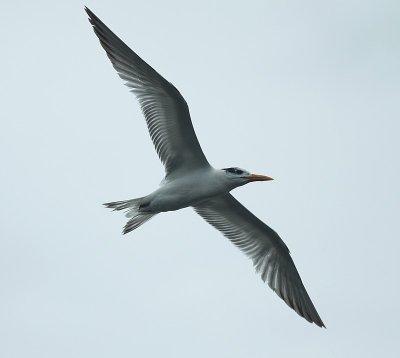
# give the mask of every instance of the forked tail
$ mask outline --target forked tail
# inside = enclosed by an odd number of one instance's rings
[[[125,210],[125,216],[130,219],[126,224],[123,231],[123,235],[131,231],[132,231],[146,222],[156,215],[156,213],[147,212],[143,211],[140,211],[140,207],[143,197],[124,201],[113,202],[102,204],[108,208],[113,209],[113,211],[121,210]]]

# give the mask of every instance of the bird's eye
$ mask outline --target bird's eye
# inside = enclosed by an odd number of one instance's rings
[[[231,167],[233,168],[226,168],[222,169],[225,170],[225,171],[233,174],[240,175],[244,174],[244,171],[235,167]]]

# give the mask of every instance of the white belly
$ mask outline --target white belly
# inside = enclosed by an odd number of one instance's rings
[[[211,168],[205,171],[204,170],[193,172],[188,175],[184,176],[164,182],[157,190],[144,199],[147,201],[146,210],[154,212],[174,211],[186,207],[194,205],[199,202],[206,199],[229,191],[230,190],[220,178],[219,172]]]

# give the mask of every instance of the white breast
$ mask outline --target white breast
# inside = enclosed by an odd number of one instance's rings
[[[145,198],[149,203],[148,209],[154,212],[172,211],[193,205],[205,199],[227,192],[232,189],[227,185],[222,172],[211,167],[210,169],[193,171],[186,175],[180,176],[176,178],[167,179],[162,182],[160,188]]]

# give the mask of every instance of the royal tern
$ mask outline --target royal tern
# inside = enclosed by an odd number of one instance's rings
[[[89,9],[85,8],[96,35],[118,74],[138,99],[146,121],[150,135],[160,159],[164,165],[166,174],[158,189],[144,197],[123,201],[111,202],[103,205],[114,210],[125,210],[129,220],[122,231],[125,234],[135,229],[159,213],[176,210],[190,206],[210,224],[216,228],[234,244],[252,259],[254,265],[264,281],[292,308],[301,316],[321,327],[325,327],[312,302],[303,284],[286,245],[276,232],[256,217],[229,193],[232,189],[254,181],[267,181],[273,179],[267,176],[252,174],[245,170],[235,167],[215,170],[208,162],[201,148],[192,125],[187,103],[177,89],[145,62],[121,40]]]

